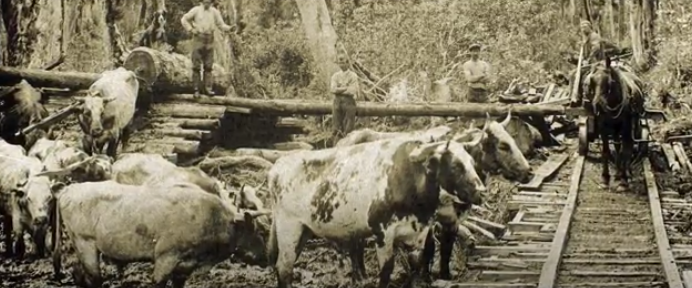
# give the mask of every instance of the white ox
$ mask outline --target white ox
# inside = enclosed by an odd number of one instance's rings
[[[45,237],[50,224],[49,217],[50,210],[53,199],[53,191],[64,185],[53,185],[47,176],[36,176],[44,169],[40,160],[34,157],[28,157],[21,146],[10,144],[0,139],[0,212],[3,216],[3,229],[5,233],[5,254],[10,257],[14,256],[23,257],[25,252],[24,232],[30,232],[37,256],[41,257],[45,255],[46,242]]]
[[[82,139],[83,148],[87,154],[101,153],[106,143],[108,144],[106,154],[115,159],[119,143],[125,147],[128,143],[131,132],[130,124],[134,116],[139,87],[139,83],[135,73],[120,67],[116,69],[102,72],[99,79],[92,84],[82,106],[82,111],[78,115],[79,124],[85,135]]]
[[[56,218],[61,220],[74,247],[78,261],[73,270],[76,285],[86,287],[101,287],[102,279],[99,264],[99,254],[120,266],[133,262],[154,262],[154,269],[152,279],[156,287],[164,288],[170,279],[174,287],[183,287],[190,274],[199,268],[205,272],[219,262],[227,259],[238,249],[239,238],[253,234],[250,228],[245,227],[253,218],[267,213],[256,211],[240,211],[227,206],[221,199],[202,190],[196,185],[182,182],[168,186],[150,187],[119,184],[113,181],[75,183],[66,187],[57,197]],[[57,239],[53,262],[56,277],[61,277],[61,231],[57,228],[54,233]]]
[[[421,141],[441,141],[453,131],[449,126],[441,125],[443,126],[438,126],[425,130],[409,132],[380,132],[367,128],[353,131],[340,140],[335,145],[335,147],[343,147],[386,139],[399,138],[401,137],[414,138]]]
[[[474,161],[466,151],[464,145],[454,142],[438,142],[425,144],[421,141],[403,138],[397,138],[343,147],[314,151],[302,151],[281,157],[267,174],[270,192],[277,202],[273,208],[273,218],[268,251],[271,263],[275,264],[280,288],[291,287],[293,266],[309,234],[339,243],[354,243],[375,234],[378,245],[378,258],[380,265],[380,287],[386,286],[389,282],[393,266],[393,246],[396,239],[421,239],[432,240],[429,228],[439,204],[440,188],[455,193],[463,202],[480,204],[480,193],[485,187],[474,169]],[[404,241],[415,245],[411,247],[417,253],[422,248],[421,241]],[[351,255],[362,255],[362,247],[354,249]],[[407,222],[412,230],[404,232],[400,227]]]
[[[56,181],[66,182],[66,176],[70,176],[71,180],[78,182],[108,180],[111,176],[111,171],[112,159],[106,155],[98,154],[91,157],[81,150],[77,148],[69,146],[67,142],[60,140],[51,140],[44,138],[40,138],[30,149],[27,154],[30,157],[35,157],[42,161],[46,171],[39,174],[51,177]]]

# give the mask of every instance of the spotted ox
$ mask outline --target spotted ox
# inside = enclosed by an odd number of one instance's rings
[[[0,137],[11,144],[24,146],[27,150],[36,140],[46,133],[41,128],[31,132],[26,135],[19,133],[22,129],[41,120],[50,115],[41,102],[41,93],[29,84],[26,80],[23,80],[11,88],[13,90],[0,98],[0,111],[3,115],[0,119]]]
[[[44,169],[40,159],[26,156],[21,146],[10,144],[0,139],[0,211],[3,216],[3,226],[5,233],[5,252],[8,257],[23,257],[25,252],[24,232],[30,232],[35,248],[36,256],[44,257],[46,245],[45,238],[49,224],[49,214],[53,199],[53,191],[63,186],[62,184],[52,184],[49,178],[45,176],[36,176]]]
[[[240,211],[226,205],[221,199],[202,190],[198,186],[183,182],[163,187],[151,187],[120,184],[113,181],[70,184],[57,196],[56,218],[61,220],[74,247],[78,261],[73,270],[75,284],[84,287],[101,287],[102,281],[99,256],[122,265],[134,262],[154,262],[154,269],[152,277],[155,287],[165,287],[170,280],[174,287],[183,287],[190,274],[197,269],[208,270],[217,263],[227,259],[238,249],[239,238],[253,234],[244,227],[253,218],[268,212],[256,211]],[[53,259],[55,276],[61,276],[61,232],[58,228],[55,233],[58,240]]]
[[[84,98],[78,118],[80,126],[85,135],[82,139],[83,148],[87,154],[102,153],[104,146],[108,144],[106,154],[115,159],[118,145],[122,143],[124,147],[128,144],[131,132],[130,124],[134,115],[139,86],[135,73],[120,67],[114,70],[105,71],[100,76],[89,88],[88,95]]]
[[[486,173],[494,173],[498,171],[509,179],[514,179],[524,182],[530,181],[533,175],[532,169],[528,162],[512,137],[505,129],[511,118],[511,112],[507,116],[502,122],[493,121],[489,115],[482,129],[472,128],[455,137],[455,141],[460,142],[468,142],[481,137],[480,145],[471,147],[468,151],[476,161],[477,170],[483,178]]]
[[[74,147],[69,146],[66,141],[56,140],[51,140],[44,138],[40,138],[36,143],[27,153],[28,156],[37,158],[42,161],[46,171],[39,174],[51,177],[56,181],[64,182],[68,181],[67,176],[74,182],[97,181],[108,180],[111,176],[112,159],[106,155],[98,154],[90,157],[83,151]]]
[[[450,127],[442,125],[425,130],[410,132],[380,132],[367,128],[354,131],[350,133],[336,143],[335,147],[343,147],[380,140],[404,137],[414,137],[423,141],[429,141],[431,138],[434,141],[441,141],[443,137],[447,136],[452,130]]]
[[[301,151],[279,158],[268,174],[269,190],[276,203],[273,207],[273,219],[268,248],[270,262],[276,266],[279,288],[292,287],[292,272],[294,263],[301,252],[307,238],[312,235],[339,243],[360,243],[363,238],[374,235],[377,241],[380,266],[380,287],[385,287],[389,283],[393,265],[393,251],[389,250],[396,239],[426,239],[426,249],[432,240],[429,227],[439,203],[440,187],[453,192],[465,203],[480,203],[480,193],[485,187],[474,169],[475,163],[462,144],[454,142],[437,142],[425,144],[417,139],[396,138],[349,146],[315,151]],[[398,229],[403,222],[416,223],[408,232]],[[353,245],[351,255],[362,255],[362,245]],[[415,253],[420,252],[420,245],[408,245]],[[427,248],[421,258],[432,258]]]

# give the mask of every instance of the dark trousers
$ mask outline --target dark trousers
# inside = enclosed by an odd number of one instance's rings
[[[210,93],[213,85],[213,81],[212,72],[214,60],[214,48],[213,50],[214,39],[213,34],[202,34],[193,36],[193,49],[191,54],[192,68],[192,80],[195,91],[199,91],[202,83],[203,83],[207,93]],[[204,68],[203,73],[203,79],[201,74],[200,68]]]
[[[478,88],[472,88],[470,87],[468,91],[468,96],[467,98],[468,102],[473,103],[487,103],[488,101],[488,93],[486,89]]]
[[[349,133],[353,130],[355,123],[356,108],[356,104],[355,100],[352,96],[340,95],[336,95],[334,99],[333,106],[333,134],[335,138],[340,138]]]

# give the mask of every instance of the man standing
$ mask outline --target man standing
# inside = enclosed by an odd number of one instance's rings
[[[193,50],[191,54],[192,67],[192,78],[195,97],[199,97],[199,87],[202,83],[205,86],[204,93],[210,96],[214,95],[212,90],[213,86],[212,68],[214,61],[214,52],[213,48],[214,40],[214,28],[218,28],[226,32],[231,30],[231,26],[227,25],[223,20],[220,12],[215,8],[211,6],[213,0],[202,0],[202,4],[193,8],[181,18],[181,22],[186,31],[192,34]],[[203,66],[203,83],[200,73],[200,66]]]
[[[468,102],[475,103],[486,103],[488,100],[488,95],[487,84],[489,81],[489,75],[490,65],[486,62],[479,59],[479,55],[481,47],[479,44],[472,44],[469,48],[469,52],[471,56],[471,60],[466,61],[462,66],[468,86]]]
[[[351,71],[347,57],[344,55],[339,55],[337,61],[341,71],[335,72],[331,78],[330,92],[334,94],[333,109],[333,134],[335,141],[352,131],[355,125],[356,105],[355,99],[359,91],[358,82],[358,77],[355,72]]]
[[[580,25],[582,36],[582,44],[584,47],[583,59],[580,77],[584,81],[579,84],[588,83],[591,73],[596,66],[595,63],[605,59],[604,57],[611,57],[617,54],[619,50],[617,46],[603,39],[597,32],[593,30],[591,22],[587,20],[581,20]],[[576,94],[571,96],[570,106],[577,107],[581,106],[584,92],[583,85],[580,85]],[[569,81],[574,82],[576,75],[576,68]]]

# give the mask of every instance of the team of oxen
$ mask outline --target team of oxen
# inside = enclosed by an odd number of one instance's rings
[[[79,149],[44,135],[0,142],[0,196],[7,257],[21,257],[25,252],[24,233],[30,234],[36,256],[44,257],[47,249],[52,252],[55,275],[60,278],[63,235],[67,236],[78,260],[73,270],[75,284],[85,287],[101,287],[100,259],[115,264],[119,275],[129,262],[154,262],[153,281],[157,287],[164,287],[170,281],[174,287],[182,287],[193,271],[208,271],[215,264],[236,255],[243,260],[275,267],[279,287],[292,287],[293,266],[308,239],[315,236],[330,241],[351,258],[352,278],[357,282],[366,278],[364,259],[365,239],[374,236],[379,266],[379,285],[384,288],[389,284],[394,265],[395,252],[404,247],[416,275],[429,276],[435,250],[434,233],[439,235],[441,260],[440,277],[449,279],[452,250],[458,236],[470,236],[458,218],[474,205],[480,205],[485,191],[484,175],[499,172],[509,178],[524,182],[532,177],[531,169],[524,155],[529,149],[520,146],[506,129],[512,122],[510,114],[501,122],[488,118],[482,128],[472,127],[460,133],[446,126],[408,133],[385,133],[366,129],[354,131],[331,149],[295,151],[278,159],[267,174],[269,211],[251,188],[233,189],[195,167],[179,167],[158,155],[136,153],[116,155],[118,144],[126,145],[130,132],[128,127],[134,113],[138,84],[133,73],[122,68],[106,72],[93,84],[80,109],[79,122],[85,135]],[[261,225],[271,212],[271,227]],[[107,144],[106,155],[100,154]]]

